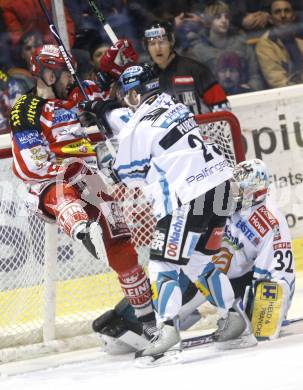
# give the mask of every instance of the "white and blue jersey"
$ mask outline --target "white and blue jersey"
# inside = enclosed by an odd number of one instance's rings
[[[265,201],[247,210],[237,212],[227,219],[223,238],[221,251],[213,257],[213,261],[227,274],[230,279],[237,278],[245,274],[250,271],[253,271],[253,277],[257,279],[284,280],[289,287],[290,295],[292,295],[295,287],[295,265],[291,241],[290,231],[284,216],[271,200],[268,196]]]
[[[232,176],[231,170],[228,166],[224,157],[215,144],[211,143],[206,144],[201,139],[199,128],[192,114],[186,106],[181,103],[175,103],[169,95],[164,93],[153,97],[144,102],[123,127],[118,136],[119,148],[113,167],[119,177],[128,187],[141,187],[148,200],[151,202],[156,218],[160,219],[169,214],[181,204],[185,204],[223,183]],[[116,109],[107,118],[115,134],[115,116],[119,116],[122,110]]]

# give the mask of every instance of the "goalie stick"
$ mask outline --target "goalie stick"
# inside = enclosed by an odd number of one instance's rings
[[[181,343],[182,349],[188,349],[192,348],[199,347],[210,344],[214,342],[213,336],[214,332],[208,334],[187,338],[183,339]],[[302,322],[303,324],[303,317],[298,317],[300,318],[288,319],[284,320],[282,324],[283,328],[295,323]]]

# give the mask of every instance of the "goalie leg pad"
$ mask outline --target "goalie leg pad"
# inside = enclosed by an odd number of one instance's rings
[[[255,282],[254,289],[254,297],[252,307],[251,321],[254,335],[260,340],[277,338],[280,332],[283,320],[285,319],[288,305],[289,290],[287,284],[283,281],[273,281],[261,280]]]

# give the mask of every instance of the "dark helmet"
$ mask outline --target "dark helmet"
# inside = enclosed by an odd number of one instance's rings
[[[44,45],[36,48],[31,58],[31,71],[33,75],[40,77],[44,68],[47,68],[56,71],[60,71],[68,68],[67,67],[65,61],[61,52],[58,46],[48,44],[50,45]]]
[[[119,79],[118,83],[121,95],[121,96],[126,95],[129,90],[134,89],[140,94],[144,95],[148,93],[153,92],[159,89],[159,83],[153,68],[150,64],[144,64],[142,65],[132,66],[126,69],[122,74]]]
[[[168,21],[155,21],[148,25],[144,32],[144,40],[146,44],[149,40],[166,37],[170,42],[174,42],[174,28],[172,23]]]

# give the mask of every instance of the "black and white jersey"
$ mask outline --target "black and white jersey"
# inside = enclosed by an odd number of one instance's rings
[[[194,114],[198,114],[213,111],[222,111],[231,110],[225,93],[223,89],[217,81],[211,70],[205,65],[189,58],[181,56],[176,53],[174,58],[164,70],[155,65],[154,68],[159,79],[160,88],[161,92],[165,92],[175,97],[180,102],[186,105]]]

